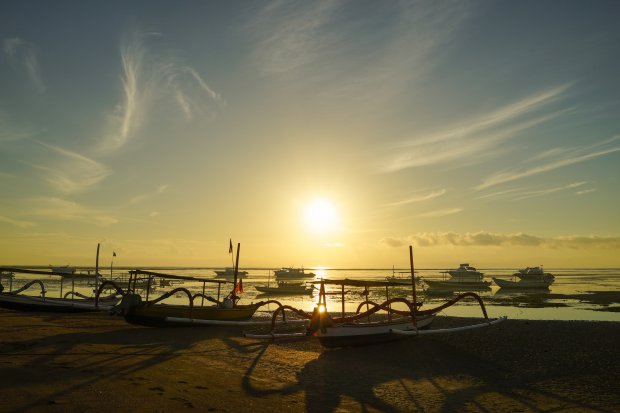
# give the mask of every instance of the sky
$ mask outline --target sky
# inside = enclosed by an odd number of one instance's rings
[[[616,1],[263,1],[161,1],[51,2],[11,0],[0,3],[0,265],[94,265],[96,246],[101,245],[101,260],[120,266],[230,266],[229,241],[240,244],[240,267],[320,266],[344,268],[408,267],[408,246],[412,244],[417,268],[451,268],[465,262],[480,268],[563,267],[620,267],[620,25],[620,3]]]

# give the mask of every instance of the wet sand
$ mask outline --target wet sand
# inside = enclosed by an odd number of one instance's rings
[[[162,412],[179,411],[235,412],[256,411],[328,412],[339,411],[393,412],[408,411],[441,412],[541,412],[605,412],[620,411],[620,322],[535,321],[509,320],[495,327],[449,335],[412,338],[387,344],[324,351],[316,340],[295,340],[267,343],[241,338],[239,330],[227,331],[211,328],[177,328],[159,329],[127,325],[124,320],[104,314],[65,315],[16,312],[0,309],[0,412],[95,412],[128,411]],[[437,319],[436,326],[457,324],[465,320]]]

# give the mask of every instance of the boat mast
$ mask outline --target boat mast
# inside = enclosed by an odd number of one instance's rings
[[[411,310],[412,310],[412,317],[413,325],[417,327],[416,313],[417,311],[417,303],[416,292],[414,272],[413,251],[411,244],[409,247],[410,262],[411,278],[412,284],[413,306]]]
[[[95,277],[95,291],[97,291],[99,287],[99,257],[100,247],[100,243],[98,243],[97,247],[96,258]]]
[[[240,247],[240,243],[238,243],[237,246],[236,258],[236,262],[234,266],[234,281],[233,292],[233,296],[236,296],[235,291],[237,287],[238,270],[239,258]],[[236,307],[236,301],[233,297],[233,307]]]

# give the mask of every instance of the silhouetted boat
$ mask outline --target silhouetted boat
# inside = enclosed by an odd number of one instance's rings
[[[274,271],[274,275],[279,279],[292,279],[311,278],[315,277],[315,274],[311,272],[305,272],[304,268],[285,267]]]
[[[446,273],[455,278],[471,278],[478,279],[482,278],[484,274],[476,269],[475,267],[471,266],[467,263],[462,263],[457,269],[451,270],[446,271]]]
[[[255,286],[255,289],[260,292],[265,294],[278,295],[301,295],[312,294],[313,289],[305,284],[304,282],[293,282],[279,281],[276,286]]]
[[[513,281],[501,279],[493,277],[494,282],[501,288],[514,289],[535,289],[548,288],[553,283],[553,279],[544,278],[540,277],[539,279],[522,279],[518,281]]]
[[[234,278],[234,268],[226,268],[223,270],[213,270],[216,274],[216,278],[225,278],[230,279]],[[249,272],[245,271],[238,271],[237,276],[239,278],[246,278]]]

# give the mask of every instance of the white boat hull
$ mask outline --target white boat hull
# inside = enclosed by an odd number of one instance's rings
[[[415,330],[411,318],[403,318],[398,320],[390,322],[360,323],[343,324],[330,327],[326,327],[324,331],[319,329],[315,334],[322,346],[330,348],[335,347],[343,347],[370,344],[397,340],[403,337],[392,333],[393,329],[401,331]],[[436,316],[432,315],[417,318],[417,329],[422,329],[429,326]]]

